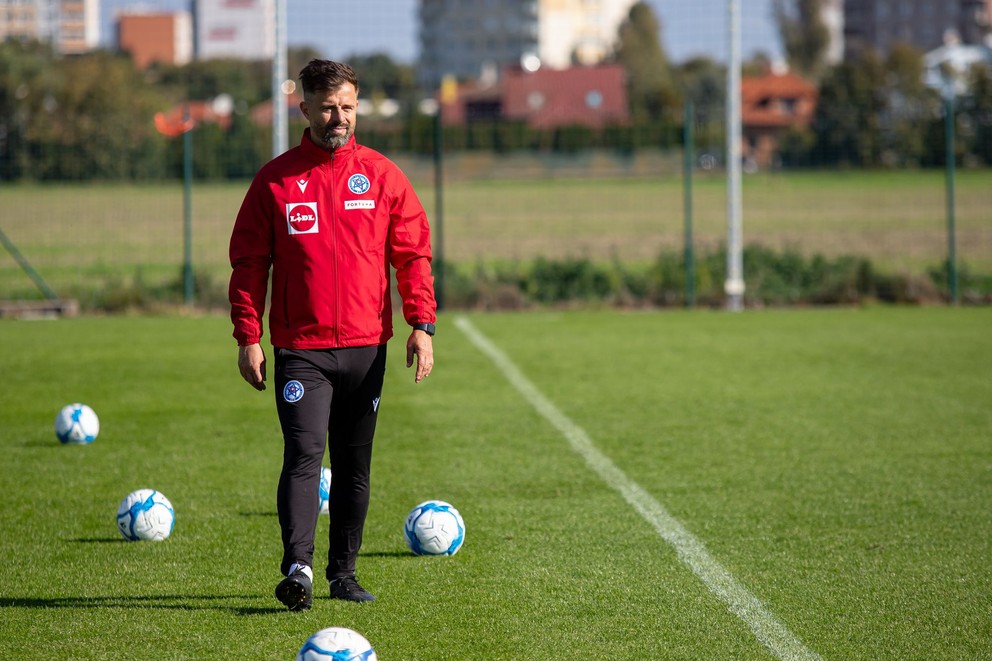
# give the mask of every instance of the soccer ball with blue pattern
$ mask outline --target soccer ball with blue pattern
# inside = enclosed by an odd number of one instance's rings
[[[404,530],[406,540],[412,552],[418,555],[454,555],[463,545],[465,534],[465,526],[462,517],[456,508],[446,502],[438,500],[430,500],[419,504],[411,510],[405,521]]]
[[[117,514],[117,526],[121,534],[129,541],[161,541],[169,537],[174,527],[175,517],[173,506],[165,495],[153,489],[141,489],[130,493],[121,501]]]
[[[321,514],[329,514],[329,503],[331,480],[331,470],[327,467],[322,467],[319,485],[319,510]]]
[[[62,408],[56,417],[54,425],[56,435],[62,444],[90,444],[98,437],[100,427],[98,417],[91,407],[81,403],[73,403]]]
[[[296,661],[377,661],[377,656],[368,640],[358,633],[350,629],[342,627],[330,627],[318,631],[308,638],[297,654]]]

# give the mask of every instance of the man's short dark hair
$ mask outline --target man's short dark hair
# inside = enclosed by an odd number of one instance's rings
[[[303,90],[305,100],[318,91],[332,91],[346,83],[350,83],[354,86],[357,94],[359,88],[357,75],[349,65],[329,60],[313,59],[301,70],[299,76]]]

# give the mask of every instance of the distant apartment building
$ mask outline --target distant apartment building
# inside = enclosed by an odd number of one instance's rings
[[[44,0],[0,0],[0,41],[9,39],[30,40],[45,38],[50,38],[52,31],[50,20],[51,13],[50,8],[51,2]]]
[[[592,65],[603,61],[613,50],[619,27],[637,0],[419,0],[419,19],[420,56],[418,75],[422,85],[435,89],[447,74],[465,80],[479,77],[486,71],[499,71],[511,64],[532,70],[537,68],[564,69],[574,64]]]
[[[77,54],[91,50],[99,46],[99,0],[0,0],[0,40],[12,39],[50,41],[57,52],[64,54]]]
[[[119,15],[117,24],[118,46],[119,50],[129,54],[139,69],[145,69],[155,62],[181,66],[188,63],[193,59],[193,40],[192,17],[188,12],[164,13],[147,13],[127,12]]]
[[[275,53],[275,0],[193,0],[193,10],[195,26],[195,53],[197,59],[233,58],[238,59],[271,59]]]
[[[497,82],[481,79],[461,82],[446,94],[442,91],[441,97],[443,122],[449,125],[470,124],[474,122],[499,120],[521,122],[535,129],[545,129],[568,125],[579,125],[594,128],[601,128],[609,124],[622,125],[629,121],[624,70],[619,64],[603,64],[592,66],[578,66],[565,69],[543,69],[533,72],[524,71],[517,66],[507,66]]]
[[[986,38],[992,28],[992,0],[844,0],[844,33],[845,55],[850,56],[869,48],[885,54],[897,43],[905,43],[925,52],[943,46],[947,34],[954,33],[965,43],[978,44]]]
[[[77,54],[87,52],[98,47],[100,39],[99,18],[100,7],[99,0],[60,0],[56,3],[57,9],[55,16],[55,39],[56,49],[63,54]]]

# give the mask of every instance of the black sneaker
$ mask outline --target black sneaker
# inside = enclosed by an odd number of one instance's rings
[[[309,610],[312,605],[312,581],[302,570],[298,569],[280,582],[275,589],[275,596],[291,611],[302,611]]]
[[[365,602],[375,600],[375,597],[367,591],[359,584],[354,576],[335,578],[330,581],[330,597],[333,599],[340,599],[355,602]]]

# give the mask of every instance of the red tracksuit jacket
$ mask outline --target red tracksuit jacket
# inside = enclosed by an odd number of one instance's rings
[[[396,269],[397,287],[403,301],[403,314],[408,324],[436,322],[428,217],[407,178],[396,165],[380,153],[357,144],[353,138],[332,154],[312,143],[307,128],[299,145],[269,162],[254,177],[237,217],[230,242],[230,259],[233,270],[229,288],[234,336],[240,346],[260,341],[270,266],[272,273],[272,295],[268,321],[273,346],[297,349],[340,348],[383,344],[392,336],[392,310],[390,298],[390,266]]]

